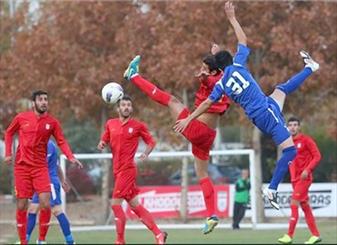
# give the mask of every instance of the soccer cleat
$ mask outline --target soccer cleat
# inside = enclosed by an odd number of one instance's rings
[[[322,241],[323,240],[319,237],[315,236],[312,236],[308,239],[310,240],[308,240],[303,244],[316,244]]]
[[[278,203],[277,202],[277,192],[267,188],[264,188],[262,192],[263,192],[263,196],[267,197],[272,207],[278,210],[280,209],[280,207]]]
[[[284,244],[290,244],[292,243],[292,239],[288,234],[284,234],[283,237],[279,238],[278,241],[279,243]]]
[[[168,233],[166,232],[162,232],[155,237],[156,240],[156,244],[165,244],[168,236]]]
[[[37,239],[36,244],[46,244],[48,243],[44,240],[38,240]]]
[[[128,68],[125,70],[124,75],[123,75],[126,80],[130,81],[130,80],[134,75],[138,74],[139,70],[139,64],[141,59],[140,55],[138,55],[134,57],[134,58],[129,64]]]
[[[212,216],[207,219],[203,229],[203,234],[205,234],[205,235],[213,231],[213,230],[217,225],[219,222],[219,218],[218,220],[217,216]]]
[[[311,69],[313,73],[319,69],[319,64],[312,59],[310,55],[306,51],[302,50],[300,52],[301,57],[302,57],[305,64],[305,67],[307,67]]]
[[[115,244],[126,244],[124,240],[117,240],[116,239]]]

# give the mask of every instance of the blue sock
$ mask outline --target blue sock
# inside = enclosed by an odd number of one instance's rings
[[[55,217],[57,218],[63,233],[65,240],[67,244],[73,244],[74,242],[70,229],[70,225],[68,220],[64,213],[62,213]]]
[[[269,186],[269,189],[277,190],[277,188],[279,184],[282,180],[286,173],[287,173],[289,165],[294,158],[295,158],[297,151],[294,145],[290,147],[286,148],[282,151],[282,155],[280,159],[278,161],[275,169],[273,175],[272,179]]]
[[[276,86],[276,88],[280,89],[281,90],[287,95],[293,92],[298,89],[301,84],[305,81],[305,79],[313,73],[311,69],[307,67],[303,69],[303,70],[292,77],[286,82]]]
[[[37,214],[35,213],[28,213],[27,225],[26,236],[26,240],[29,241],[30,239],[30,237],[34,228],[35,227]]]

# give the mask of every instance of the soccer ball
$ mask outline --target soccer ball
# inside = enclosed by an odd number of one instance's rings
[[[123,88],[122,88],[120,84],[113,82],[109,82],[111,83],[107,83],[102,89],[101,94],[104,101],[109,104],[113,104],[115,103],[124,96]]]

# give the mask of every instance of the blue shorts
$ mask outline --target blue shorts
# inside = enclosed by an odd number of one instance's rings
[[[271,136],[276,145],[279,145],[288,138],[290,137],[290,134],[285,122],[285,120],[281,111],[278,105],[272,98],[268,97],[268,102],[269,106],[268,109],[263,112],[257,116],[252,120],[255,126],[257,126],[263,133]]]
[[[50,203],[51,207],[53,207],[62,203],[61,200],[61,187],[59,182],[57,181],[53,181],[55,182],[51,182],[51,190]],[[35,192],[32,198],[32,203],[37,204],[39,203],[39,198],[37,193]]]

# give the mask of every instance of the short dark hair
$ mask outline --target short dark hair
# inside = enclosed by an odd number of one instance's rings
[[[126,94],[124,94],[122,98],[117,101],[117,105],[119,108],[120,105],[120,103],[123,99],[124,101],[128,101],[132,102],[132,100],[130,96]]]
[[[215,60],[217,64],[218,69],[219,69],[223,71],[228,66],[233,64],[233,58],[231,54],[227,51],[223,50],[218,52],[213,56],[215,56]]]
[[[46,91],[42,90],[37,90],[33,92],[32,95],[31,100],[34,101],[35,101],[37,96],[44,95],[48,95],[48,93]]]
[[[213,71],[217,71],[219,70],[214,56],[212,55],[207,55],[207,56],[203,58],[203,63],[205,63],[209,68],[211,72]]]
[[[288,124],[290,122],[298,122],[298,125],[300,125],[300,119],[296,117],[292,116],[294,117],[290,117],[288,120]]]

